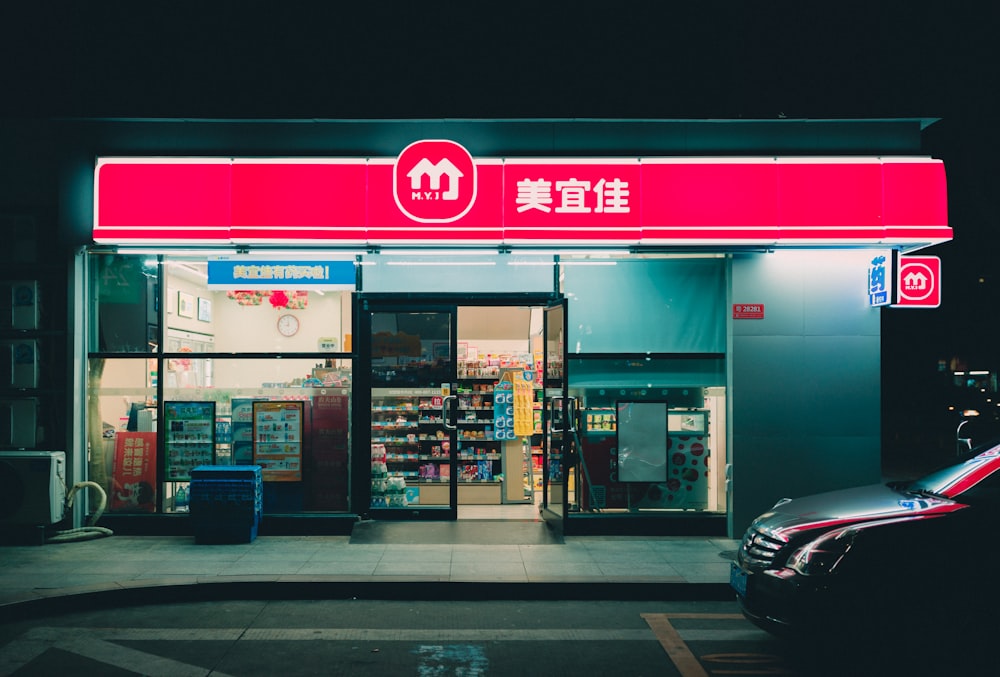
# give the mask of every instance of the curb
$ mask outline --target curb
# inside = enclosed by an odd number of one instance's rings
[[[574,582],[494,583],[435,581],[244,581],[211,581],[177,584],[124,587],[117,586],[99,590],[71,591],[55,591],[48,596],[0,604],[0,623],[7,623],[50,615],[58,615],[99,608],[193,602],[247,600],[329,600],[348,599],[432,601],[478,601],[501,600],[546,601],[728,601],[734,599],[734,593],[727,583],[623,582]]]

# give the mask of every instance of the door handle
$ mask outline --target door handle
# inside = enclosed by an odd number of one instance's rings
[[[449,415],[449,400],[454,400],[458,397],[454,395],[447,395],[442,402],[442,421],[443,427],[447,430],[457,430],[457,423],[450,422]]]
[[[557,409],[556,406],[557,401],[562,401],[566,398],[562,396],[554,396],[549,399],[549,406],[550,420],[553,422],[549,432],[556,433],[566,432],[565,423],[565,417],[566,413],[565,408],[561,409]],[[561,417],[557,418],[557,410],[559,413]]]

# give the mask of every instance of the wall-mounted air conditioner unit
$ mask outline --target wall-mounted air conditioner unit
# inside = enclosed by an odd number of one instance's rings
[[[33,339],[0,340],[0,387],[29,388],[37,388],[39,374],[37,341]]]
[[[0,402],[0,447],[13,448],[34,448],[38,442],[37,428],[38,400],[34,398],[2,398]]]
[[[0,451],[0,525],[50,525],[60,521],[64,515],[66,492],[66,457],[63,451]]]
[[[0,281],[0,329],[18,329],[33,330],[39,328],[38,284],[36,280],[27,280],[23,281]]]

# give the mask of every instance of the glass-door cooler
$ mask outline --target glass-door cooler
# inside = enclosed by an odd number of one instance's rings
[[[371,508],[446,507],[450,505],[450,489],[452,470],[452,437],[444,427],[443,414],[445,396],[441,388],[373,388],[372,393],[371,418],[372,485],[371,490]]]

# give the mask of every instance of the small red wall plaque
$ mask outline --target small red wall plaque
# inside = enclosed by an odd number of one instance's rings
[[[764,319],[764,304],[733,304],[733,319]]]

